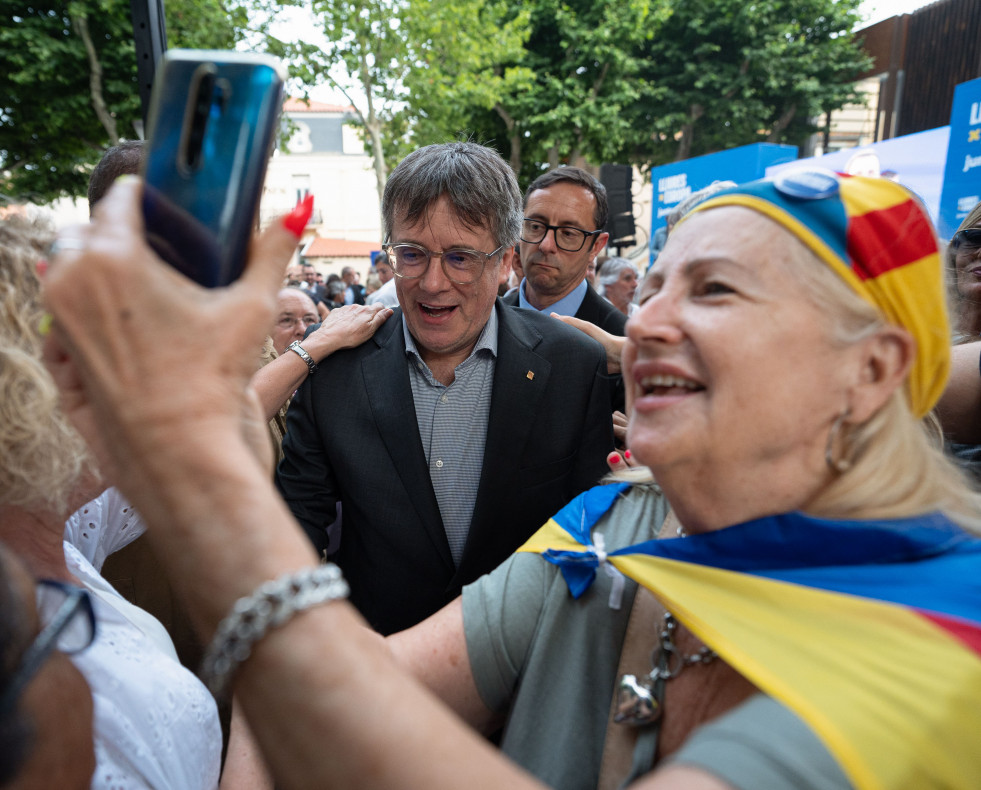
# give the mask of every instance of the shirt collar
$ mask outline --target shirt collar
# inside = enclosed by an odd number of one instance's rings
[[[473,357],[478,351],[487,350],[495,358],[497,357],[498,345],[498,320],[495,307],[493,307],[474,348],[470,355],[461,365]],[[403,313],[401,317],[406,353],[414,356],[423,361],[413,338],[409,330]]]
[[[571,292],[556,302],[540,311],[544,313],[555,313],[565,316],[575,316],[584,300],[588,286],[584,278]],[[526,298],[526,279],[522,279],[518,289],[519,299],[519,306],[523,308],[537,310]]]

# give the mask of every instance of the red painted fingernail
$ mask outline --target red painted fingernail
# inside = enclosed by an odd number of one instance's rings
[[[290,214],[283,218],[282,223],[285,228],[292,233],[299,239],[312,214],[314,197],[312,193],[308,193],[306,197],[299,201],[294,209]]]
[[[625,451],[624,456],[625,458],[629,460],[631,457],[631,453],[629,449]]]
[[[618,454],[614,454],[610,460],[610,463],[614,464],[618,464],[620,461],[620,457]]]
[[[39,278],[44,278],[47,272],[48,266],[48,261],[44,258],[39,258],[36,263],[36,272]]]

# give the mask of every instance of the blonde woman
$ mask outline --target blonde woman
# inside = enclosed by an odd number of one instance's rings
[[[127,501],[113,488],[87,502],[102,489],[82,439],[63,417],[54,383],[41,361],[42,312],[38,264],[50,233],[17,220],[0,221],[0,521],[0,540],[21,557],[35,578],[80,585],[89,593],[95,615],[95,637],[90,646],[70,657],[92,688],[95,767],[92,788],[216,789],[221,767],[222,737],[215,701],[193,674],[180,665],[167,632],[153,616],[126,601],[98,572],[107,556],[142,534],[145,526]],[[229,774],[245,771],[248,778],[239,786],[250,787],[256,770],[249,745],[239,744],[239,727],[230,751]]]

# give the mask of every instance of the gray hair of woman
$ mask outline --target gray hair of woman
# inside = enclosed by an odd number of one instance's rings
[[[736,182],[730,180],[714,181],[708,186],[691,194],[675,206],[667,216],[666,221],[668,233],[678,221],[700,203],[721,190],[737,186]]]
[[[462,224],[471,229],[487,228],[498,246],[511,247],[518,243],[523,218],[521,193],[515,176],[507,162],[493,149],[471,142],[454,142],[423,147],[406,156],[388,177],[382,203],[382,214],[385,237],[390,238],[396,220],[413,225],[422,220],[441,198],[446,197]]]
[[[597,291],[600,296],[605,296],[606,287],[618,281],[623,272],[628,269],[633,271],[639,279],[640,273],[637,267],[632,262],[625,258],[621,257],[609,257],[603,263],[601,268],[597,273],[596,279],[597,285]]]

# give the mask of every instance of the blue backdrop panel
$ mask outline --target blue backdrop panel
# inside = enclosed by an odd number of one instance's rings
[[[675,206],[691,194],[719,180],[730,180],[740,183],[763,177],[768,166],[796,160],[798,150],[796,146],[767,143],[757,143],[685,160],[651,169],[653,200],[651,235],[653,241],[656,231],[666,225],[666,216]]]
[[[959,84],[955,88],[951,113],[950,134],[940,205],[938,228],[941,235],[948,238],[954,233],[967,214],[981,198],[981,78]]]

